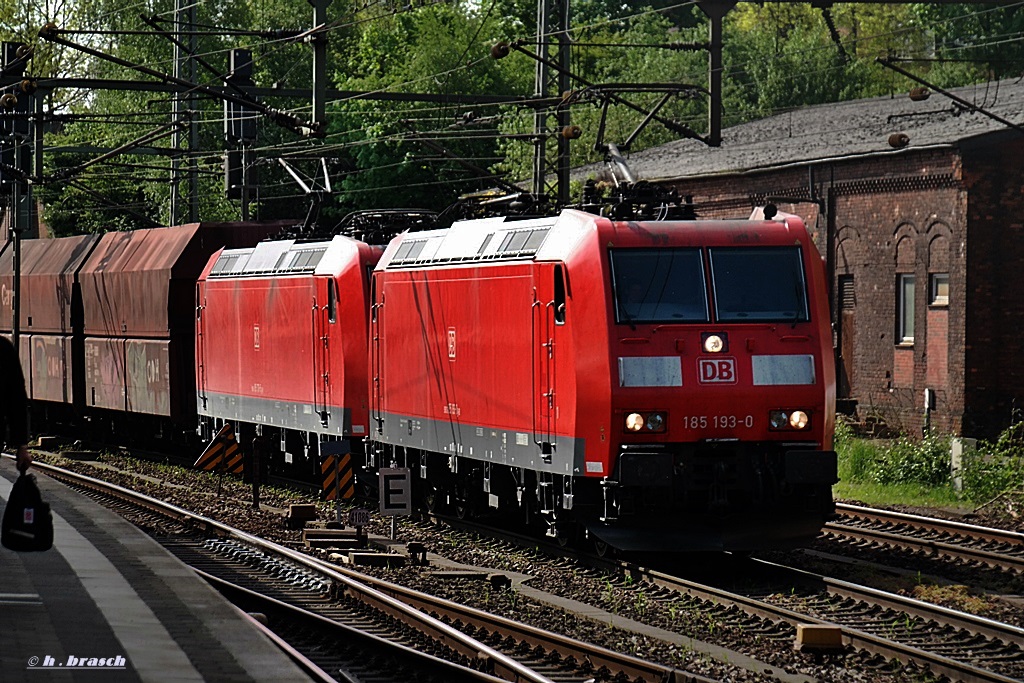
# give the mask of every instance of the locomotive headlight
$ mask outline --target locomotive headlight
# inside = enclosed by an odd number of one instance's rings
[[[809,417],[804,411],[798,410],[790,412],[789,419],[789,424],[792,428],[800,430],[805,429],[809,423]]]
[[[774,410],[769,412],[769,427],[774,430],[803,430],[808,428],[810,420],[808,414],[802,410]]]
[[[648,413],[632,412],[626,415],[624,423],[625,430],[629,432],[664,432],[667,424],[666,416],[664,412],[652,412]]]
[[[646,425],[647,430],[653,432],[660,432],[664,430],[665,426],[665,417],[663,413],[656,413],[648,414]]]
[[[704,350],[708,353],[719,353],[724,349],[725,345],[723,338],[720,336],[715,334],[711,334],[704,339],[703,346]]]

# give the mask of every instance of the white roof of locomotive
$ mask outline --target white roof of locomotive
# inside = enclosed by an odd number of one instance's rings
[[[510,221],[500,217],[456,222],[449,229],[402,233],[392,241],[378,264],[377,269],[391,269],[517,260],[555,261],[564,259],[587,234],[593,232],[595,216],[577,211],[567,210],[558,216]]]
[[[320,274],[330,274],[339,272],[344,264],[353,257],[355,241],[348,237],[336,236],[331,241],[309,242],[298,242],[294,240],[279,240],[262,242],[251,248],[224,250],[211,271],[210,278],[242,277],[271,275]]]

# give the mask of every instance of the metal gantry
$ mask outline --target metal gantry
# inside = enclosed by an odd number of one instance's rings
[[[540,58],[536,62],[534,95],[539,101],[569,92],[572,86],[570,79],[570,0],[538,0],[535,51]],[[537,107],[534,117],[534,136],[533,193],[538,197],[547,195],[555,198],[558,205],[569,204],[569,138],[560,133],[570,126],[570,113],[568,107],[557,106],[553,110],[549,107]]]

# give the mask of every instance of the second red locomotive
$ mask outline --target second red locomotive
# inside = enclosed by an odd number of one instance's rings
[[[351,437],[359,443],[367,434],[367,346],[368,276],[383,250],[340,235],[328,241],[279,240],[262,242],[254,248],[226,250],[213,256],[198,282],[196,309],[197,406],[203,434],[208,438],[222,422],[232,423],[238,433],[259,426],[264,436],[280,445],[276,471],[307,480],[317,470],[306,461],[318,454],[320,441]]]

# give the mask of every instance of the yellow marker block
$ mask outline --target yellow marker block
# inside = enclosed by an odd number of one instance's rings
[[[842,630],[840,626],[812,624],[797,624],[797,631],[794,649],[800,650],[805,649],[834,650],[843,649]]]

